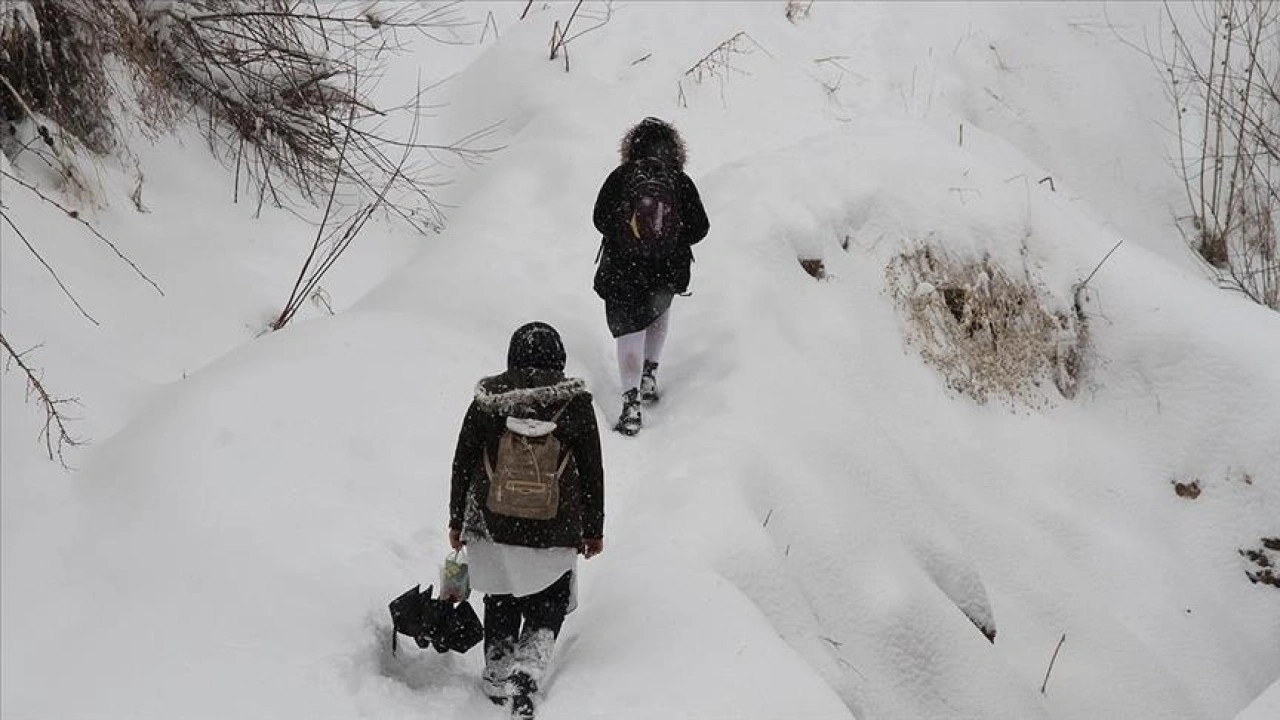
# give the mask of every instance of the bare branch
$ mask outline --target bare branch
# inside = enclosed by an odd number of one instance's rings
[[[26,362],[25,356],[32,351],[17,352],[1,332],[0,334],[0,348],[7,352],[11,361],[21,369],[26,377],[29,395],[36,397],[45,413],[44,423],[40,436],[46,447],[46,451],[50,460],[57,459],[63,467],[69,469],[64,456],[64,448],[82,445],[85,441],[71,434],[67,426],[73,419],[64,414],[62,407],[79,403],[78,398],[65,398],[52,395],[43,384],[40,373]]]
[[[58,286],[84,317],[95,325],[101,325],[81,304],[71,292],[54,269],[31,243],[22,231],[2,209],[0,209],[0,216],[13,230],[32,254],[52,277]]]
[[[160,295],[164,295],[162,289],[131,260],[110,240],[101,233],[90,223],[82,218],[79,212],[68,208],[46,194],[36,187],[5,171],[0,170],[0,175],[18,184],[34,194],[43,201],[59,209],[68,217],[76,221],[85,227],[97,238],[111,249],[117,257],[129,266],[140,277],[152,286]]]
[[[1041,693],[1045,694],[1049,677],[1059,652],[1065,640],[1065,632],[1061,637],[1052,656],[1043,682],[1042,683]]]

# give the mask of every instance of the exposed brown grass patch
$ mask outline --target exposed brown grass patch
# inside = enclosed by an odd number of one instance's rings
[[[893,259],[886,271],[891,292],[906,316],[907,340],[931,366],[940,372],[950,388],[983,404],[993,397],[1021,404],[1040,405],[1045,399],[1043,388],[1051,383],[1063,397],[1074,397],[1081,373],[1081,356],[1086,337],[1085,327],[1073,311],[1054,309],[1062,304],[1027,278],[1015,278],[990,259],[963,262],[949,257],[937,249],[927,246]]]

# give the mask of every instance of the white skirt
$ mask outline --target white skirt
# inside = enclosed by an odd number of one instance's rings
[[[572,548],[534,548],[497,543],[485,539],[468,538],[466,546],[471,588],[487,594],[506,594],[518,597],[531,595],[547,588],[567,572],[576,570],[578,551]],[[576,597],[571,597],[570,606],[575,605]],[[576,591],[576,572],[572,588]]]

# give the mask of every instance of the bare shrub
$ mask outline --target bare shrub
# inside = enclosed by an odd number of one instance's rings
[[[24,0],[5,4],[0,10],[0,96],[0,121],[12,124],[30,118],[44,130],[39,139],[50,147],[54,140],[46,134],[57,130],[68,133],[93,152],[105,153],[115,145],[115,129],[109,105],[112,88],[104,70],[109,46],[101,31],[104,22],[94,16],[102,10],[86,0]],[[45,117],[52,123],[41,123]]]
[[[438,229],[444,212],[433,196],[440,166],[449,161],[476,163],[495,148],[480,146],[494,127],[445,143],[408,142],[386,130],[396,116],[414,116],[423,109],[422,90],[398,107],[376,107],[369,98],[387,54],[404,49],[408,33],[420,33],[442,42],[455,42],[463,21],[455,5],[379,4],[302,3],[289,0],[193,0],[181,3],[157,3],[144,0],[23,0],[5,5],[0,27],[0,75],[6,90],[0,98],[0,118],[11,127],[28,120],[75,137],[87,149],[101,154],[120,140],[112,116],[111,60],[126,70],[138,95],[142,125],[151,132],[167,131],[199,109],[200,125],[214,153],[235,171],[235,198],[244,186],[256,193],[256,201],[286,208],[294,192],[311,205],[324,201],[336,173],[346,193],[389,196],[385,208],[420,230]],[[31,147],[4,146],[10,157]],[[410,159],[402,166],[398,157],[408,148]],[[386,179],[395,177],[384,194]]]
[[[696,84],[702,84],[705,80],[713,78],[717,80],[722,104],[728,105],[723,91],[731,74],[744,72],[736,65],[736,61],[758,50],[771,57],[769,52],[745,31],[739,31],[716,46],[684,72],[684,79],[678,81],[678,93],[677,102],[683,107],[687,107],[688,103],[684,88],[684,81],[689,80]]]
[[[339,6],[319,6],[281,0],[199,0],[139,13],[147,38],[134,55],[135,63],[149,71],[141,76],[170,97],[190,101],[208,113],[205,134],[217,155],[236,170],[237,192],[242,178],[256,191],[259,203],[284,204],[281,177],[286,178],[312,204],[325,200],[335,174],[354,191],[371,196],[390,194],[393,199],[386,207],[420,230],[437,229],[443,220],[443,210],[432,197],[433,173],[445,155],[469,164],[482,158],[488,149],[475,146],[492,128],[452,143],[432,144],[386,135],[382,129],[394,114],[416,115],[421,108],[421,90],[398,108],[376,108],[368,98],[385,54],[403,49],[402,32],[431,33],[454,30],[461,24],[452,7],[397,3],[389,13]],[[397,172],[400,150],[412,150],[405,172]]]
[[[558,19],[554,22],[550,44],[549,60],[554,61],[563,54],[565,73],[570,71],[570,63],[568,49],[569,43],[581,36],[596,30],[608,23],[612,17],[613,5],[611,0],[606,0],[600,10],[582,10],[583,0],[578,0],[563,27]],[[570,35],[574,22],[579,16],[592,24]],[[528,7],[524,9],[527,14]]]
[[[1082,351],[1085,340],[1084,324],[1072,311],[1051,309],[1061,304],[1027,279],[1015,279],[988,258],[975,261],[956,261],[929,245],[896,257],[885,270],[893,297],[906,314],[908,343],[917,348],[926,362],[940,372],[950,388],[983,404],[993,397],[1033,406],[1043,401],[1042,385],[1050,381],[1064,398],[1074,397],[1080,377]]]
[[[1193,23],[1180,23],[1166,4],[1166,14],[1171,24],[1172,46],[1159,52],[1170,95],[1176,106],[1179,160],[1190,212],[1184,234],[1199,256],[1214,269],[1221,283],[1268,307],[1280,310],[1280,253],[1276,252],[1280,207],[1280,4],[1263,0],[1214,0],[1195,3]]]
[[[306,297],[319,297],[319,282],[377,210],[395,216],[422,232],[441,228],[445,210],[434,197],[442,168],[450,163],[474,164],[498,148],[482,146],[496,125],[439,145],[418,140],[418,121],[424,109],[422,86],[399,107],[377,106],[370,98],[388,53],[404,49],[411,32],[441,42],[461,42],[457,32],[464,26],[458,4],[320,2],[316,0],[189,0],[183,3],[148,0],[3,0],[0,4],[0,150],[13,166],[0,159],[5,179],[25,201],[29,192],[83,225],[159,292],[160,288],[74,209],[45,192],[34,177],[23,179],[32,158],[57,172],[63,192],[88,191],[76,159],[129,149],[121,131],[136,122],[152,138],[194,118],[216,156],[234,171],[234,199],[247,187],[259,203],[294,209],[327,201],[323,219],[286,306],[272,327],[284,327]],[[9,186],[0,202],[0,224],[14,232],[86,319],[96,322],[40,251],[38,235],[20,228],[9,204]],[[44,431],[51,448],[70,441],[56,408],[62,401],[44,392],[37,375],[6,342],[5,351],[21,366],[49,414]],[[413,123],[407,138],[391,127],[400,116]],[[121,113],[127,93],[136,93],[136,112]],[[131,198],[142,212],[140,180]]]

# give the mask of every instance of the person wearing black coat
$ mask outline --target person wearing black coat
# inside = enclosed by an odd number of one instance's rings
[[[482,679],[483,690],[496,704],[510,702],[514,717],[532,717],[534,700],[565,616],[575,602],[577,554],[590,558],[603,551],[604,493],[600,439],[591,395],[581,379],[564,377],[565,352],[558,332],[548,324],[534,322],[517,329],[510,340],[507,372],[480,380],[460,431],[453,460],[449,515],[449,541],[454,550],[467,546],[471,587],[484,593],[484,641],[486,664]],[[497,460],[500,440],[508,428],[532,429],[560,440],[558,503],[553,518],[535,519],[503,515],[489,507],[490,475]]]
[[[619,370],[623,392],[623,409],[615,429],[630,436],[638,432],[642,423],[640,406],[658,400],[656,374],[669,327],[669,309],[674,295],[687,293],[693,259],[692,246],[705,238],[710,226],[695,184],[683,170],[686,157],[684,142],[674,127],[659,118],[648,117],[627,131],[620,146],[621,163],[604,181],[594,206],[593,224],[603,236],[598,267],[594,279],[594,290],[605,301],[607,325],[617,344]],[[626,187],[639,161],[655,157],[675,175],[675,191],[680,231],[676,250],[663,257],[646,257],[629,250]]]

